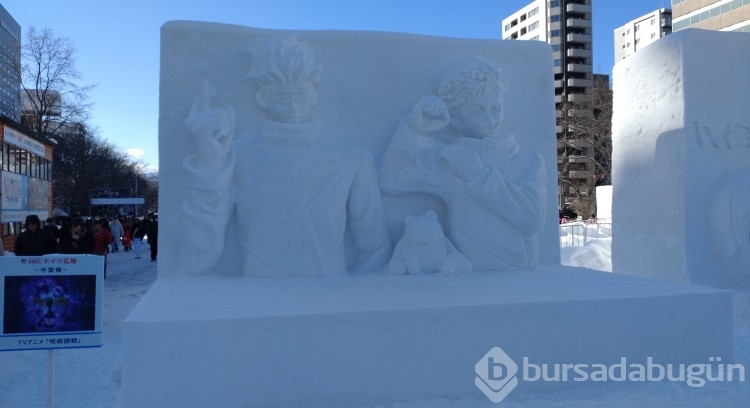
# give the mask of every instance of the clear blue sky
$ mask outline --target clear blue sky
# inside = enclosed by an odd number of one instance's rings
[[[82,83],[98,85],[90,95],[94,105],[90,124],[98,129],[101,137],[122,148],[140,150],[146,164],[158,168],[158,115],[159,29],[164,22],[172,20],[200,20],[276,29],[332,29],[389,31],[464,38],[501,38],[501,20],[526,5],[531,0],[201,0],[138,0],[118,1],[96,0],[8,0],[0,2],[21,26],[24,34],[29,26],[48,27],[58,36],[69,38],[78,50],[77,68],[82,74]],[[658,8],[671,6],[669,0],[593,0],[594,72],[611,74],[613,62],[613,29]]]

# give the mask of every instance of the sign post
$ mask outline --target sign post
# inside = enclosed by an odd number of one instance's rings
[[[12,351],[48,349],[48,407],[54,407],[55,380],[55,349],[67,348],[101,347],[102,321],[104,258],[100,256],[53,254],[34,257],[0,257],[0,297],[3,307],[0,317],[0,351]]]

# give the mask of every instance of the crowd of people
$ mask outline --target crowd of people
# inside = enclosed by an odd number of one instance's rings
[[[14,252],[16,256],[38,256],[57,253],[68,254],[88,254],[104,256],[104,275],[106,279],[107,254],[111,252],[128,251],[133,251],[136,259],[141,259],[142,247],[145,238],[150,248],[150,257],[152,262],[157,261],[158,241],[158,219],[154,212],[145,217],[123,216],[108,218],[85,218],[78,215],[71,217],[48,218],[42,227],[40,218],[36,215],[27,215],[23,231],[16,237]]]

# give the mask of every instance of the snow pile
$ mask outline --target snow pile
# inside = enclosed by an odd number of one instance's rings
[[[608,272],[612,272],[611,257],[611,238],[597,238],[589,241],[583,246],[566,246],[561,249],[561,264],[568,266],[578,266]]]

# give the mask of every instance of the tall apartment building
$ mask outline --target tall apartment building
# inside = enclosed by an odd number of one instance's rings
[[[20,121],[21,89],[21,84],[19,80],[13,80],[17,76],[12,74],[14,65],[20,65],[21,61],[21,43],[22,35],[20,26],[0,3],[0,114],[18,122]]]
[[[553,53],[555,96],[557,115],[558,177],[561,211],[573,205],[578,211],[589,211],[594,189],[588,187],[594,179],[594,165],[590,158],[595,157],[591,144],[581,139],[565,123],[565,117],[571,115],[591,115],[590,108],[588,112],[581,108],[590,102],[593,85],[592,46],[592,13],[591,0],[535,0],[524,7],[502,20],[502,38],[513,40],[533,40],[544,41],[552,45]]]
[[[672,0],[673,20],[673,31],[678,31],[687,28],[696,28],[719,31],[737,31],[750,32],[750,0]]]
[[[548,42],[553,49],[556,103],[583,101],[588,99],[586,95],[593,84],[591,14],[591,0],[535,0],[502,21],[503,30],[502,39],[536,40]]]
[[[631,21],[628,23],[614,30],[614,61],[617,62],[631,55],[637,51],[647,46],[660,38],[672,33],[672,13],[671,9],[661,8]]]

